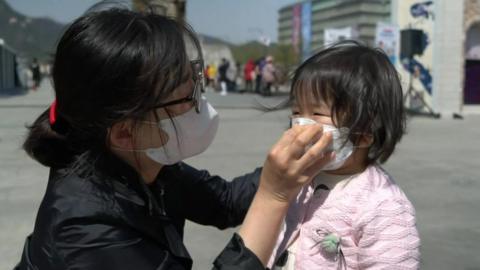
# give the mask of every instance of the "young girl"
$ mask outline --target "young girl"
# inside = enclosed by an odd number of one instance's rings
[[[322,173],[315,177],[311,185],[304,188],[290,207],[285,221],[285,225],[269,263],[271,269],[417,269],[419,265],[419,238],[415,222],[415,210],[403,191],[380,166],[391,156],[405,129],[405,119],[400,81],[396,71],[385,54],[380,51],[352,42],[343,42],[320,52],[309,59],[298,68],[293,79],[291,95],[292,107],[292,125],[323,125],[324,132],[331,132],[333,136],[332,150],[336,153],[336,158],[324,167]]]

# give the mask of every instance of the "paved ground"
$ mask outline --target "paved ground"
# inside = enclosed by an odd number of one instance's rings
[[[407,193],[417,210],[418,224],[422,241],[422,269],[462,269],[467,270],[480,269],[480,193],[479,155],[480,151],[480,116],[466,116],[465,120],[414,118],[409,123],[409,131],[393,157],[385,166]],[[32,122],[36,115],[46,108],[52,99],[48,85],[44,85],[39,91],[25,96],[0,97],[0,269],[10,269],[18,260],[25,237],[32,229],[36,211],[45,189],[47,170],[28,158],[20,149],[25,131],[25,125]],[[222,119],[219,132],[213,145],[201,156],[188,160],[190,164],[229,178],[245,173],[262,164],[267,151],[288,124],[287,111],[264,113],[252,109],[258,102],[272,104],[279,102],[279,97],[268,99],[255,98],[251,95],[230,95],[224,98],[210,93],[209,98],[219,109]],[[188,223],[186,229],[186,243],[195,260],[194,269],[210,269],[211,262],[231,236],[233,230],[221,231]]]

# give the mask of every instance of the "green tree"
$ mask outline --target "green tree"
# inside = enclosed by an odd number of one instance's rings
[[[295,51],[292,45],[286,45],[280,44],[276,46],[275,47],[272,53],[272,54],[277,64],[277,65],[281,65],[285,70],[292,69],[290,68],[294,67],[299,64],[299,57],[297,53]]]
[[[244,64],[250,59],[256,60],[257,59],[264,56],[269,53],[269,48],[266,46],[258,42],[253,41],[240,45],[232,46],[231,48],[233,56],[237,62]]]

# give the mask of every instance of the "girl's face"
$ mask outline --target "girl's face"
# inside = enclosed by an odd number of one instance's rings
[[[320,124],[327,125],[336,126],[335,116],[332,116],[331,111],[331,106],[327,102],[321,101],[316,102],[314,101],[309,102],[302,100],[301,104],[294,100],[291,110],[291,118],[308,118],[313,120]],[[358,145],[354,149],[352,154],[339,169],[328,171],[329,174],[337,174],[341,175],[348,174],[354,174],[362,171],[365,169],[366,159],[368,155],[368,147],[364,147],[365,143],[369,144],[368,142],[364,142],[364,139],[361,139]]]
[[[322,101],[318,102],[312,102],[308,104],[300,104],[295,100],[291,109],[291,117],[296,118],[300,117],[309,118],[321,124],[334,125],[334,122],[332,118],[331,111],[331,107],[327,103]]]

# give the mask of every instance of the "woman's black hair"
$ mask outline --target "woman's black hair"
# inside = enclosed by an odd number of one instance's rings
[[[29,155],[44,165],[52,167],[70,164],[78,156],[88,152],[103,153],[108,150],[107,140],[109,129],[114,124],[129,118],[137,124],[180,85],[191,78],[187,45],[189,41],[199,58],[201,54],[199,42],[193,30],[186,23],[150,12],[135,12],[127,9],[111,8],[107,10],[89,12],[73,22],[60,39],[56,51],[53,68],[53,86],[55,91],[57,120],[53,126],[49,122],[49,109],[42,113],[31,126],[23,147]]]
[[[346,127],[350,129],[348,139],[355,143],[359,141],[361,134],[374,137],[369,150],[367,162],[371,164],[377,161],[384,163],[394,151],[396,145],[400,140],[405,132],[406,122],[403,104],[403,94],[398,73],[385,54],[381,50],[368,47],[355,41],[343,41],[321,51],[311,57],[298,67],[294,74],[290,96],[290,103],[294,102],[301,106],[310,105],[311,101],[322,102],[331,107],[331,113],[334,124],[338,127]]]

